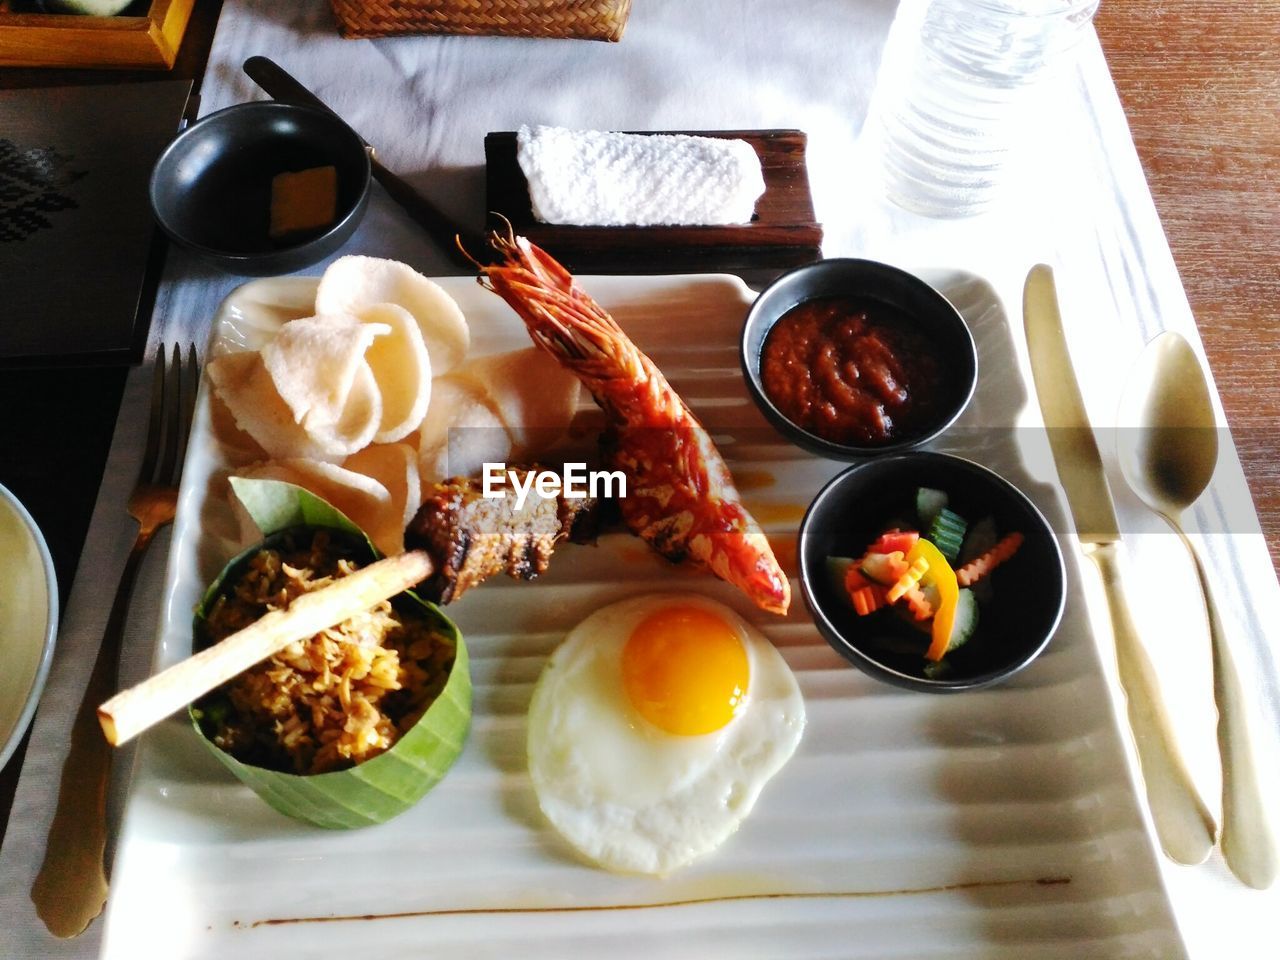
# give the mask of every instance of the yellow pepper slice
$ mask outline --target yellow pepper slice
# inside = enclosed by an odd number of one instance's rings
[[[927,660],[938,661],[946,654],[953,628],[959,595],[959,588],[955,574],[947,560],[933,543],[921,537],[912,548],[905,558],[909,565],[922,558],[928,563],[928,569],[922,581],[934,584],[938,592],[939,602],[932,622],[931,643],[925,655]]]

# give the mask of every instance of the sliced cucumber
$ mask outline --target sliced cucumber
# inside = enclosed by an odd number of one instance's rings
[[[978,621],[979,609],[977,599],[969,588],[959,590],[955,615],[947,648],[948,653],[963,645],[972,635],[976,629]]]
[[[993,517],[986,516],[970,527],[964,541],[959,558],[959,564],[967,563],[980,556],[995,546],[998,540],[997,530]]]
[[[847,557],[827,557],[826,568],[831,589],[852,608],[852,603],[849,593],[845,586],[846,577],[849,569],[858,562],[853,558]]]
[[[916,494],[916,509],[921,528],[927,530],[941,510],[947,506],[949,498],[945,492],[934,488],[919,487]]]
[[[882,585],[891,586],[896,582],[897,578],[893,571],[901,560],[891,554],[875,553],[868,553],[862,560],[860,566],[861,572],[870,579]]]
[[[920,585],[921,592],[933,610],[937,610],[940,605],[940,593],[935,582],[924,580]]]
[[[932,680],[938,680],[945,679],[951,670],[951,665],[945,658],[938,661],[926,661],[923,673],[925,677]]]
[[[926,538],[932,542],[949,562],[954,563],[959,555],[967,527],[967,521],[944,506],[930,524]]]

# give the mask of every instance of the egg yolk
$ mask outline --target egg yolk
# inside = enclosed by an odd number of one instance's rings
[[[624,687],[634,707],[645,719],[666,732],[678,735],[701,735],[723,728],[734,716],[747,693],[749,666],[746,652],[736,631],[716,614],[693,605],[676,605],[654,612],[635,626],[621,653]]]

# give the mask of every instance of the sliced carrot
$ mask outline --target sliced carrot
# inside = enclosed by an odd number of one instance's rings
[[[872,584],[855,590],[851,596],[856,613],[861,616],[865,616],[883,607],[885,602],[884,595],[884,588],[877,585]]]
[[[918,621],[929,620],[934,614],[933,607],[917,584],[903,594],[914,619]]]
[[[914,531],[900,531],[897,527],[885,532],[869,549],[871,552],[886,553],[900,552],[904,554],[910,550],[919,538],[919,533]]]
[[[845,576],[844,585],[847,592],[851,595],[857,590],[873,583],[863,575],[857,564],[850,564]]]
[[[967,587],[977,582],[1013,556],[1023,543],[1024,538],[1021,533],[1016,531],[1007,535],[997,542],[990,550],[956,570],[956,579],[960,586]]]
[[[891,562],[890,567],[892,575],[896,578],[900,578],[908,572],[909,566],[903,559],[903,553],[894,551],[896,552],[890,554]]]
[[[909,591],[917,586],[921,578],[930,568],[928,560],[923,557],[918,557],[898,579],[888,591],[886,598],[890,603],[894,603]]]

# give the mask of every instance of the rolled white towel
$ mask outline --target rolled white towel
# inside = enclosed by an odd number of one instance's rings
[[[658,135],[576,130],[547,126],[521,127],[517,136],[517,160],[527,180],[534,216],[546,223],[599,226],[718,225],[749,222],[764,185],[759,159],[753,148],[743,140],[679,135]]]

